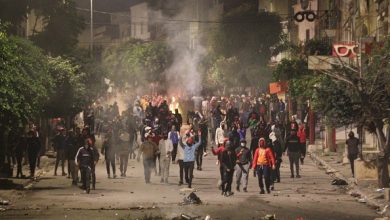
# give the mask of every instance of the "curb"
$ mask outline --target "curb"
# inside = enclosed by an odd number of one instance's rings
[[[357,194],[361,195],[357,198],[362,198],[366,200],[365,204],[370,207],[374,208],[378,210],[381,210],[385,208],[386,204],[383,204],[379,203],[373,199],[369,198],[369,196],[364,193],[363,192],[359,186],[355,184],[355,182],[350,181],[343,175],[337,170],[335,169],[326,162],[323,160],[313,152],[308,153],[311,159],[316,163],[317,167],[320,165],[322,166],[327,170],[331,170],[335,172],[329,173],[326,174],[330,176],[334,179],[342,179],[348,182],[347,191],[349,195],[354,196],[351,194]]]

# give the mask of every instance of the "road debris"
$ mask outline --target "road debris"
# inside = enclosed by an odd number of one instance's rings
[[[183,199],[184,201],[183,205],[184,203],[184,205],[193,204],[202,204],[202,202],[198,196],[193,192],[188,195],[188,196]]]
[[[266,220],[276,220],[276,215],[274,214],[268,214],[266,215],[261,219]]]
[[[338,185],[336,186],[344,185],[348,185],[348,184],[345,180],[338,178],[334,179],[331,183],[333,185]]]

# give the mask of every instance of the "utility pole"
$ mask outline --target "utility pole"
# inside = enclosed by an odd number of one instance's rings
[[[93,30],[93,26],[94,22],[93,21],[93,0],[90,0],[90,54],[92,58],[93,56],[93,51],[94,41]]]

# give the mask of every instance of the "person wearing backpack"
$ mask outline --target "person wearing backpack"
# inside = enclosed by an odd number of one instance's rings
[[[275,160],[274,155],[271,149],[272,148],[267,148],[266,144],[266,140],[264,138],[260,138],[259,141],[259,146],[256,150],[253,159],[252,163],[252,167],[254,170],[254,176],[256,176],[257,174],[260,190],[260,194],[265,194],[264,185],[265,181],[265,185],[267,193],[271,192],[270,188],[271,184],[271,171],[275,169]],[[264,182],[263,181],[264,178]]]

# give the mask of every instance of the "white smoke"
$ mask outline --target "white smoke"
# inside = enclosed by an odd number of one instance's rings
[[[166,78],[168,95],[199,95],[202,90],[202,74],[199,72],[198,67],[202,57],[206,55],[206,50],[200,42],[200,38],[202,37],[199,20],[201,20],[197,11],[199,7],[194,0],[184,0],[185,4],[182,8],[181,12],[172,18],[165,18],[170,21],[165,23],[164,28],[167,35],[167,42],[173,51],[173,62],[169,69],[165,72]]]

